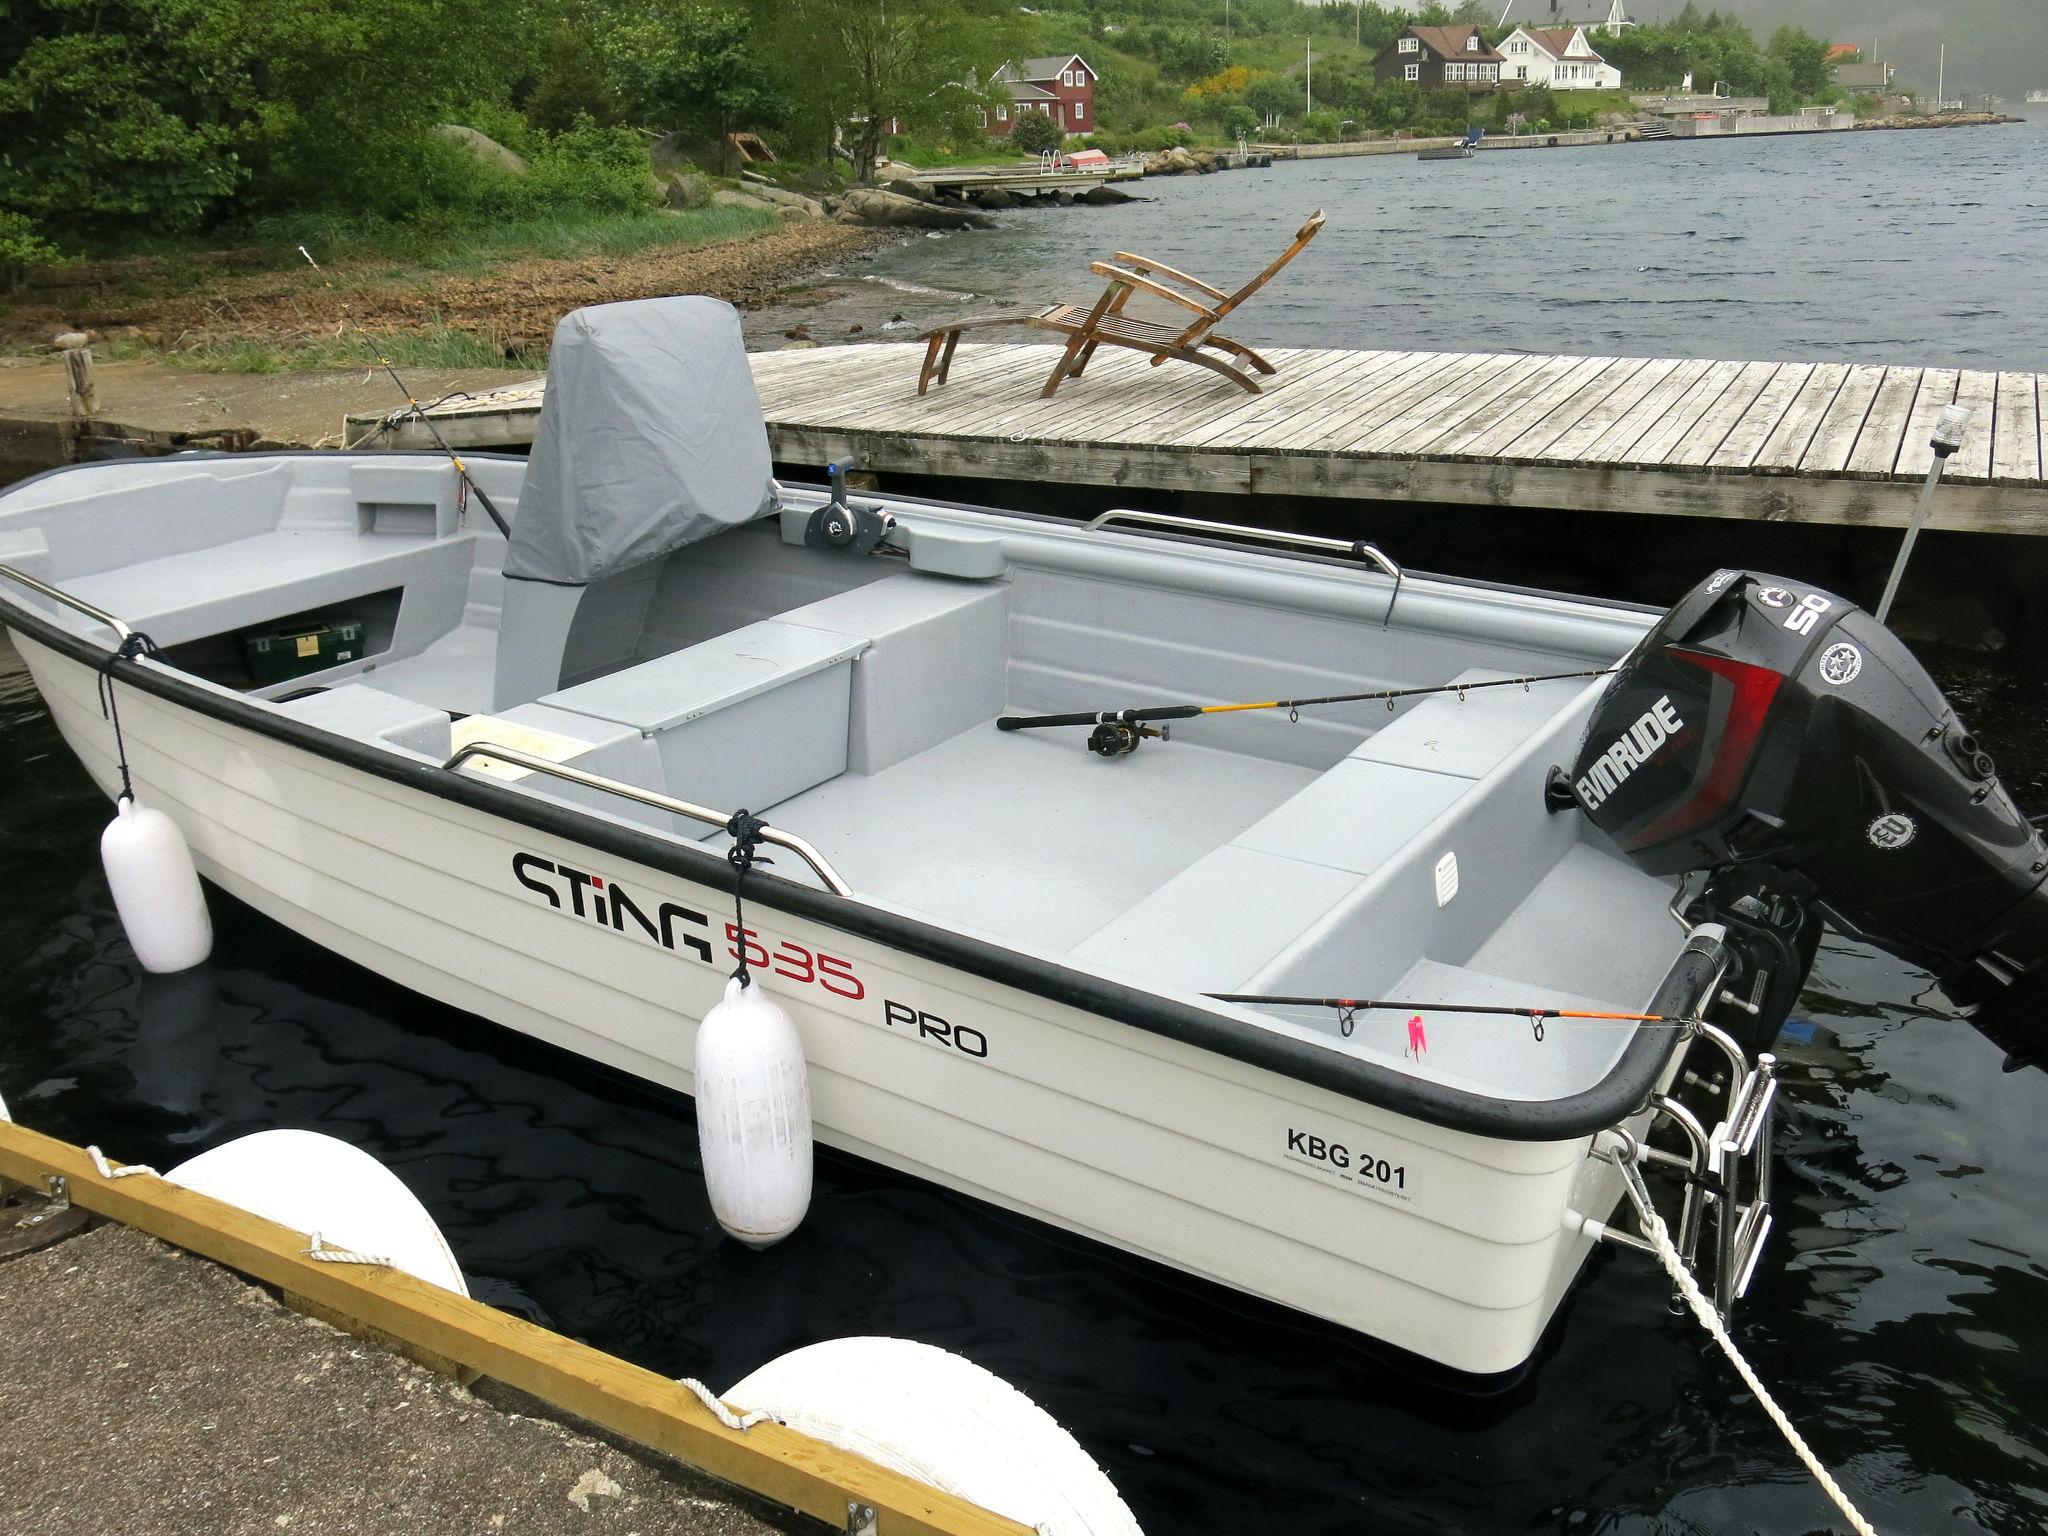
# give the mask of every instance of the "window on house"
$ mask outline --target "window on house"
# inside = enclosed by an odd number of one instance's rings
[[[1419,80],[1419,65],[1412,63],[1405,66],[1404,77],[1407,81],[1414,82]]]
[[[1086,108],[1085,103],[1077,102],[1073,104],[1073,113],[1074,117],[1077,122],[1085,119],[1086,113]]]
[[[997,122],[1003,122],[1008,120],[1008,112],[1006,107],[998,106],[995,112]]]
[[[1415,53],[1419,51],[1419,40],[1413,37],[1404,37],[1399,40],[1398,51],[1402,53]]]
[[[1516,78],[1524,80],[1528,79],[1528,69],[1526,65],[1517,66],[1516,73]]]
[[[1469,52],[1477,52],[1480,48],[1480,38],[1476,33],[1466,38],[1465,49]]]
[[[1446,82],[1459,81],[1463,79],[1465,74],[1465,66],[1461,63],[1446,63],[1444,67],[1444,78]]]

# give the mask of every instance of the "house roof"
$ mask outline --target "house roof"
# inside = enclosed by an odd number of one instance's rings
[[[1059,99],[1054,92],[1048,91],[1028,82],[1011,80],[1002,82],[1013,99],[1019,101],[1034,100],[1055,100]]]
[[[1466,46],[1468,39],[1480,32],[1476,26],[1418,26],[1410,26],[1403,35],[1412,35],[1420,39],[1426,48],[1446,59],[1456,60],[1501,61],[1502,55],[1482,43],[1478,50],[1469,50]],[[1398,48],[1398,41],[1389,48]]]
[[[1832,43],[1827,47],[1826,61],[1831,62],[1861,52],[1860,46],[1853,43]]]
[[[1072,64],[1077,63],[1092,76],[1096,73],[1079,54],[1025,59],[1006,65],[1005,69],[1014,68],[1020,78],[1029,81],[1051,79],[1055,78]]]

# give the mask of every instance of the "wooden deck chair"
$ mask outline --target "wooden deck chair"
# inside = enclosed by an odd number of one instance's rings
[[[1189,362],[1222,374],[1251,393],[1261,392],[1256,380],[1226,357],[1268,376],[1277,370],[1253,349],[1215,332],[1214,327],[1267,283],[1314,239],[1326,221],[1319,209],[1296,231],[1293,242],[1262,271],[1231,295],[1158,262],[1127,252],[1116,252],[1110,262],[1091,263],[1091,271],[1110,282],[1091,308],[1060,304],[1033,311],[1011,311],[950,323],[926,332],[927,351],[919,382],[919,394],[946,380],[961,333],[968,329],[1020,323],[1065,334],[1069,339],[1040,395],[1050,398],[1065,379],[1080,375],[1101,345],[1121,346],[1152,354],[1153,367],[1171,360]],[[1185,327],[1138,319],[1123,312],[1131,297],[1142,291],[1192,310],[1197,317]]]

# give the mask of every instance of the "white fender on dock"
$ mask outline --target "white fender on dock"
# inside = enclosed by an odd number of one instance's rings
[[[306,1234],[318,1232],[324,1245],[378,1256],[415,1277],[465,1296],[469,1294],[464,1278],[438,1227],[404,1182],[369,1154],[327,1135],[283,1128],[245,1136],[186,1161],[163,1175],[168,1182],[212,1197]]]
[[[766,1412],[789,1426],[1053,1536],[1142,1536],[1137,1522],[1101,1469],[1050,1415],[1003,1379],[961,1357],[928,1345],[887,1337],[847,1337],[811,1345],[781,1356],[736,1383],[723,1397],[741,1409]]]
[[[101,849],[104,868],[126,936],[141,965],[152,973],[185,971],[209,958],[213,934],[205,900],[188,847],[176,824],[163,812],[140,806],[128,795],[117,800],[117,815],[102,834]]]
[[[733,979],[697,1031],[694,1055],[695,1089],[701,1158],[710,1204],[721,1227],[735,1239],[759,1249],[779,1241],[796,1229],[807,1211],[812,1185],[812,1128],[803,1045],[788,1014],[755,986]]]

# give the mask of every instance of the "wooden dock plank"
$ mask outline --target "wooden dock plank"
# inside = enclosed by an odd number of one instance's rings
[[[1278,450],[1328,452],[1331,436],[1350,432],[1354,422],[1398,380],[1414,378],[1438,354],[1384,353],[1378,365],[1368,372],[1348,374],[1328,398],[1327,407],[1306,415],[1297,428],[1275,435],[1268,446]]]
[[[1880,365],[1846,365],[1838,386],[1796,457],[1788,457],[1794,444],[1790,436],[1769,443],[1759,458],[1758,468],[1780,468],[1799,473],[1839,473],[1848,458],[1886,370]],[[1814,471],[1816,463],[1827,465],[1825,469]]]
[[[1567,463],[1579,459],[1589,444],[1601,436],[1651,395],[1682,365],[1678,360],[1650,360],[1621,386],[1593,405],[1576,422],[1544,443],[1538,451],[1532,443],[1527,451],[1529,456],[1544,462]],[[1510,452],[1517,456],[1525,450],[1519,442]]]
[[[1397,451],[1393,446],[1421,433],[1440,435],[1510,386],[1513,373],[1530,361],[1525,354],[1491,354],[1452,383],[1439,386],[1414,399],[1396,414],[1387,414],[1380,424],[1352,443],[1347,451],[1369,455]]]
[[[1359,363],[1325,375],[1319,382],[1319,397],[1315,406],[1304,410],[1291,428],[1272,437],[1269,443],[1274,449],[1287,449],[1315,439],[1331,424],[1341,421],[1352,411],[1354,402],[1376,387],[1375,381],[1397,367],[1409,354],[1389,350],[1361,354]]]
[[[2037,378],[2032,374],[2000,373],[1997,377],[1996,410],[1992,479],[2036,483],[2048,478],[2044,473]]]
[[[1621,457],[1697,387],[1702,376],[1714,365],[1709,359],[1692,359],[1681,362],[1639,400],[1617,413],[1613,422],[1583,445],[1575,455],[1575,462],[1590,464],[1609,462]]]
[[[1920,388],[1922,369],[1889,368],[1880,383],[1842,471],[1853,477],[1891,478],[1896,467],[1915,396]]]
[[[1643,360],[1601,356],[1586,358],[1582,367],[1557,389],[1524,401],[1468,445],[1467,454],[1502,457],[1506,448],[1540,422],[1566,416],[1561,425],[1568,426],[1599,398],[1603,398],[1641,366]]]
[[[1772,436],[1793,421],[1793,409],[1813,381],[1817,368],[1808,364],[1791,364],[1782,366],[1733,425],[1706,462],[1713,468],[1749,468]],[[1833,378],[1834,387],[1839,387],[1839,372]]]
[[[1673,447],[1687,436],[1740,374],[1742,365],[1731,361],[1715,361],[1709,366],[1625,452],[1615,455],[1618,462],[1638,464],[1659,464]]]
[[[1959,481],[1984,481],[1990,479],[1996,427],[1995,401],[1997,378],[1995,373],[1965,369],[1959,376],[1955,402],[1971,412],[1961,446],[1951,457],[1945,469],[1945,475]]]
[[[1766,362],[1744,363],[1733,380],[1685,436],[1667,450],[1662,463],[1674,466],[1706,466],[1734,426],[1785,365]]]
[[[1377,444],[1375,451],[1383,455],[1418,453],[1464,429],[1476,416],[1523,382],[1526,376],[1541,366],[1543,357],[1531,354],[1515,354],[1508,365],[1481,383],[1472,385],[1454,402],[1446,402],[1443,409],[1399,435]]]
[[[1181,449],[1212,445],[1235,447],[1239,440],[1232,429],[1269,416],[1273,405],[1254,396],[1231,409],[1209,415],[1163,441]],[[1369,408],[1373,402],[1399,386],[1400,380],[1442,368],[1454,354],[1440,353],[1401,353],[1391,368],[1377,371],[1363,390],[1350,398],[1346,417]]]
[[[1416,406],[1433,398],[1440,400],[1455,393],[1476,376],[1484,378],[1499,367],[1487,354],[1456,354],[1442,367],[1407,376],[1398,387],[1376,397],[1369,411],[1358,412],[1345,429],[1331,429],[1321,440],[1331,445],[1328,450],[1348,454],[1369,452],[1366,442],[1394,425]],[[1259,443],[1251,446],[1266,447],[1270,443]]]
[[[1551,406],[1537,422],[1498,450],[1500,458],[1515,461],[1532,461],[1544,458],[1558,439],[1577,427],[1588,415],[1625,393],[1641,374],[1651,367],[1651,360],[1622,357]]]
[[[1903,425],[1900,449],[1894,468],[1895,476],[1923,480],[1933,462],[1932,434],[1944,407],[1953,403],[1960,380],[1960,369],[1926,369],[1922,374],[1919,388]]]
[[[1433,440],[1428,449],[1431,458],[1453,458],[1484,452],[1473,446],[1533,400],[1546,399],[1551,392],[1568,388],[1597,370],[1598,360],[1589,357],[1559,355],[1542,358],[1534,368],[1517,370],[1508,388],[1468,415],[1455,428]]]

